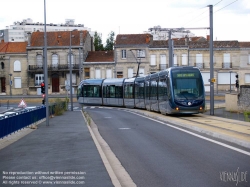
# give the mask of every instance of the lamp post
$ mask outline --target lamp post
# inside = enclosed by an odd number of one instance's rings
[[[10,96],[12,96],[12,82],[11,78],[12,74],[9,74],[10,78]]]
[[[71,111],[73,111],[73,103],[72,88],[72,61],[71,63],[72,58],[71,60],[72,57],[71,44],[72,46],[71,41],[72,43],[71,38],[75,36],[73,35],[72,37],[72,31],[70,31],[70,41],[69,52],[69,56],[70,70],[70,97],[71,107]]]

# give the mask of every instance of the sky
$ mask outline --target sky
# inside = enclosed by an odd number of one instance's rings
[[[196,35],[205,37],[210,34],[209,26],[210,28],[209,13],[209,9],[208,5],[213,5],[213,39],[218,41],[227,40],[250,41],[250,0],[150,0],[89,0],[22,0],[6,0],[1,3],[0,22],[0,29],[4,29],[17,21],[21,22],[25,19],[30,18],[35,22],[40,22],[44,23],[44,1],[46,2],[46,23],[55,23],[53,24],[65,23],[65,19],[74,19],[76,24],[84,24],[85,27],[102,34],[102,41],[105,43],[111,30],[117,34],[140,34],[155,26],[161,26],[161,28],[185,28]]]

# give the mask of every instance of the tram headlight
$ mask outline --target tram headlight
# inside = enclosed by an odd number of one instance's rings
[[[177,110],[175,111],[179,111],[179,107],[174,108]]]
[[[203,110],[203,107],[201,106],[198,108],[201,110]]]

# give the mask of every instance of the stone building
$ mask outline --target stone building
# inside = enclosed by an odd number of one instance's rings
[[[72,84],[73,94],[75,91],[82,78],[82,63],[86,58],[89,51],[93,50],[92,39],[88,31],[76,31],[67,31],[51,32],[47,32],[47,52],[48,86],[48,94],[66,94],[66,85],[69,85],[70,75],[70,63],[71,61],[72,75]],[[44,32],[34,32],[29,36],[27,49],[28,69],[28,77],[29,95],[35,95],[40,93],[40,85],[44,80],[43,66],[44,58],[43,52],[44,46]]]
[[[149,73],[149,45],[152,44],[153,40],[153,36],[149,34],[120,34],[116,36],[116,41],[114,46],[115,64],[116,77],[119,78],[125,77],[126,78],[130,78],[136,76],[143,76],[148,74]],[[139,70],[138,75],[136,74],[139,66]]]
[[[27,94],[28,92],[28,78],[27,67],[28,69],[27,62],[27,52],[26,50],[27,42],[5,42],[1,41],[0,46],[0,65],[1,63],[0,70],[0,95],[20,95]]]
[[[114,55],[114,51],[90,51],[85,61],[84,63],[83,61],[84,71],[84,77],[85,79],[94,78],[113,78],[115,77],[114,72],[115,74],[115,66]]]

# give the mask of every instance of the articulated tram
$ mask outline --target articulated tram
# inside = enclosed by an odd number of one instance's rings
[[[160,112],[163,114],[190,114],[203,113],[205,110],[205,92],[203,80],[199,69],[195,67],[172,67],[167,69],[144,77],[128,78],[95,79],[88,79],[81,81],[78,87],[77,94],[78,103],[89,105],[118,106],[121,107],[145,109],[152,111]]]

